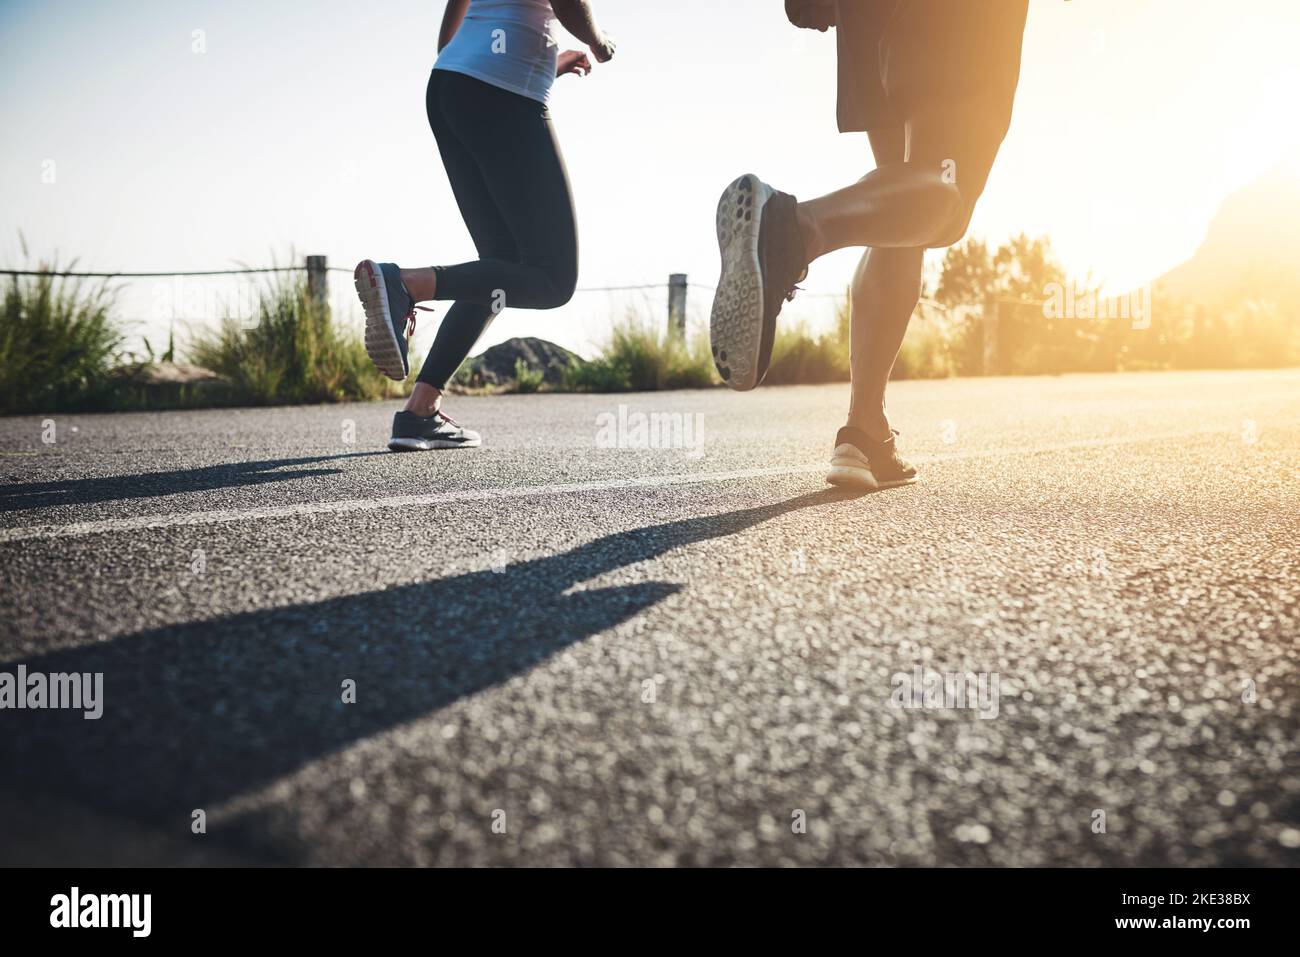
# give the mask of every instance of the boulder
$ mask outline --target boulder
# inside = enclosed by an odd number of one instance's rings
[[[139,384],[147,386],[184,386],[218,382],[222,379],[217,373],[199,366],[168,361],[161,361],[140,366],[134,377]]]
[[[566,368],[582,360],[576,354],[554,343],[533,337],[511,339],[494,346],[466,361],[456,378],[460,383],[471,388],[492,388],[506,386],[516,380],[516,361],[522,360],[529,370],[542,373],[544,384],[555,386],[561,384]]]

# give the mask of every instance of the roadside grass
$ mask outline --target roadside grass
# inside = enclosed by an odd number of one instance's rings
[[[707,332],[702,331],[685,339],[670,335],[663,326],[653,323],[632,310],[612,327],[609,337],[596,358],[575,363],[566,372],[562,387],[566,391],[599,392],[649,391],[672,389],[704,388],[719,384],[710,350]]]
[[[419,369],[415,362],[405,383],[392,383],[374,368],[366,354],[359,328],[310,297],[303,273],[279,274],[261,287],[254,316],[192,331],[179,351],[171,339],[162,353],[145,341],[146,355],[127,354],[125,329],[114,317],[117,290],[104,281],[55,276],[58,266],[41,264],[36,275],[5,277],[0,315],[0,414],[319,403],[393,398],[410,391]],[[1140,327],[1126,316],[1048,317],[1041,292],[1066,278],[1046,239],[1020,236],[994,249],[975,239],[948,250],[933,294],[910,323],[892,374],[896,380],[988,373],[1016,375],[1160,369],[1265,368],[1300,364],[1300,336],[1294,283],[1263,290],[1260,296],[1217,307],[1168,301]],[[556,382],[555,363],[525,355],[504,382],[496,372],[490,388],[475,384],[467,363],[453,379],[457,388],[476,393],[562,391],[607,393],[702,388],[719,385],[706,329],[681,338],[670,334],[660,316],[632,308],[614,323],[594,358],[574,361]],[[834,322],[824,331],[790,320],[779,325],[766,385],[848,382],[851,348],[849,305],[844,297],[836,303]],[[999,311],[987,324],[983,312],[991,301]],[[991,329],[997,340],[984,342]]]
[[[850,310],[847,298],[837,302],[834,323],[828,331],[820,335],[812,334],[805,323],[779,328],[773,346],[772,360],[764,383],[768,385],[813,384],[850,381]],[[892,373],[892,379],[923,378],[944,378],[958,373],[958,350],[964,346],[961,336],[938,319],[918,313],[910,323]]]
[[[376,369],[367,355],[359,331],[347,329],[333,318],[328,304],[318,303],[309,295],[305,278],[294,273],[269,279],[260,294],[257,313],[251,320],[225,319],[218,328],[195,333],[187,351],[191,361],[222,376],[232,402],[251,405],[323,403],[380,399],[398,394],[397,386]],[[412,382],[419,370],[413,368],[406,384]]]
[[[961,350],[965,347],[965,340],[960,330],[954,330],[934,318],[918,315],[912,318],[891,374],[891,379],[925,379],[946,378],[958,374]]]
[[[522,357],[515,360],[513,391],[522,394],[530,394],[540,391],[545,381],[545,374],[539,369],[532,369]]]
[[[779,324],[773,346],[771,361],[764,383],[769,385],[808,384],[849,381],[849,311],[848,300],[836,301],[835,321],[831,329],[818,337],[810,333],[805,323],[783,326]]]
[[[91,409],[104,401],[111,390],[111,373],[121,359],[124,338],[110,316],[115,292],[104,282],[89,283],[79,279],[57,278],[57,265],[40,264],[41,276],[10,276],[4,288],[3,308],[0,312],[0,414]]]

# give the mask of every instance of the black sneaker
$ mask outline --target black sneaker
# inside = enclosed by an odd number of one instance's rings
[[[423,451],[441,449],[477,447],[481,445],[481,436],[477,433],[463,428],[440,410],[429,417],[422,417],[410,412],[401,411],[395,414],[391,437],[388,446],[392,451]]]
[[[898,430],[891,430],[891,435],[886,441],[875,441],[860,429],[845,426],[839,430],[827,482],[833,485],[871,491],[915,483],[918,471],[898,455],[895,440]]]
[[[354,284],[364,310],[366,321],[364,342],[368,355],[383,374],[396,381],[403,381],[409,373],[408,353],[409,337],[414,333],[416,311],[433,311],[416,305],[401,279],[399,267],[395,264],[363,260],[354,270]]]
[[[737,390],[749,390],[761,383],[770,362],[777,316],[784,302],[792,299],[797,285],[806,275],[808,263],[797,221],[797,201],[794,196],[773,189],[750,173],[738,178],[724,192],[718,206],[716,223],[722,267],[712,309],[710,329],[714,362],[725,383]]]

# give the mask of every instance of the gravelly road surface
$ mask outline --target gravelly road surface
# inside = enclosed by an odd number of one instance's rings
[[[0,419],[0,673],[103,673],[103,717],[86,721],[78,710],[0,710],[0,859],[8,863],[594,864],[1229,865],[1300,864],[1300,371],[904,382],[892,391],[902,446],[923,469],[920,485],[858,498],[826,491],[820,472],[847,399],[845,386],[609,396],[457,398],[448,410],[486,437],[482,450],[412,456],[383,452],[392,405],[55,417],[53,440],[41,417]],[[902,680],[950,672],[983,676],[985,697],[964,707],[903,696]],[[639,448],[638,413],[682,413],[678,448]],[[191,833],[194,810],[206,812],[207,834]]]

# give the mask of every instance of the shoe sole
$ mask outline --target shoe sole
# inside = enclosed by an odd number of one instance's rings
[[[464,441],[440,440],[400,437],[392,437],[387,445],[390,450],[396,452],[412,452],[462,448],[478,448],[481,444],[481,438]]]
[[[760,212],[774,191],[752,174],[745,174],[729,185],[720,198],[715,218],[721,262],[721,272],[711,311],[710,332],[714,360],[720,376],[733,390],[746,391],[758,386],[767,370],[760,367],[761,346],[764,339],[764,296],[759,250]]]
[[[878,482],[870,470],[838,466],[832,466],[826,476],[827,483],[834,486],[869,491],[876,491],[916,484],[917,477],[886,482]]]
[[[374,365],[386,376],[395,381],[404,381],[407,377],[409,369],[402,356],[393,323],[385,284],[380,266],[372,260],[363,260],[354,270],[354,284],[366,317],[365,338],[365,348]]]

